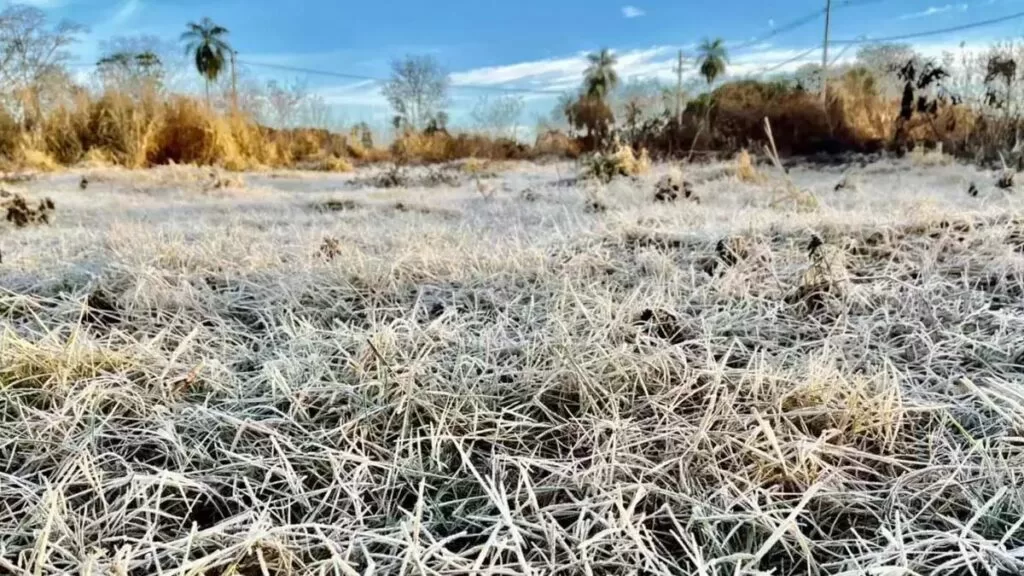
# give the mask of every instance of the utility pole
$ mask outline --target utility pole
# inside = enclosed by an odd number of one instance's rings
[[[232,86],[232,112],[237,112],[238,101],[237,100],[237,84],[236,61],[237,52],[233,49],[230,50],[231,60]]]
[[[831,4],[831,0],[826,0],[824,37],[822,61],[821,74],[821,97],[823,106],[827,103],[828,65],[828,55],[830,28]]]
[[[677,123],[677,126],[681,126],[682,112],[682,88],[683,56],[683,52],[680,48],[678,52],[678,60],[676,69],[677,77],[677,82],[675,104],[675,111]]]

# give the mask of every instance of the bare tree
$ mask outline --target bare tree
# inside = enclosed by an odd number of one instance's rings
[[[97,61],[97,67],[98,77],[104,89],[110,89],[128,93],[134,96],[139,97],[147,93],[153,93],[162,91],[164,72],[162,59],[154,52],[149,50],[135,51],[124,50],[107,53]]]
[[[275,80],[271,80],[266,83],[266,97],[273,124],[279,128],[285,128],[292,127],[297,119],[302,104],[307,95],[307,89],[304,83],[296,81],[289,85],[282,84]]]
[[[373,132],[367,122],[359,122],[350,128],[349,136],[352,140],[357,141],[366,149],[371,149],[374,147]]]
[[[564,130],[571,133],[572,127],[568,120],[568,112],[576,98],[576,94],[570,91],[559,95],[548,116],[545,120],[545,125],[551,129]]]
[[[237,110],[242,114],[261,124],[268,124],[271,116],[266,96],[264,85],[252,78],[245,77],[239,79],[237,83]],[[220,91],[226,101],[231,93],[231,86],[226,86]]]
[[[8,107],[27,124],[40,117],[45,102],[57,98],[49,92],[67,91],[70,78],[65,65],[71,57],[68,48],[77,41],[84,28],[68,21],[62,21],[54,25],[50,25],[44,12],[38,8],[14,4],[0,12],[0,89]]]
[[[213,105],[216,110],[231,111],[233,103],[237,102],[236,111],[261,124],[268,125],[273,122],[273,114],[269,106],[267,84],[252,69],[243,65],[237,65],[235,75],[229,74],[223,74],[217,79],[213,95],[214,99]],[[190,64],[186,62],[184,82],[185,88],[180,91],[192,92],[198,87],[193,69]]]
[[[805,91],[817,93],[821,88],[821,72],[822,68],[820,63],[808,63],[802,65],[792,72],[790,76],[795,83]],[[830,76],[834,75],[833,71]]]
[[[883,92],[891,96],[901,93],[904,84],[897,77],[897,72],[910,61],[920,61],[921,57],[910,45],[895,43],[881,43],[864,46],[857,51],[856,63],[868,69],[879,81]]]
[[[910,45],[895,43],[870,44],[862,47],[857,51],[856,59],[858,63],[865,66],[874,72],[888,72],[903,65],[908,61],[914,59],[919,56]]]
[[[170,91],[183,91],[194,84],[194,72],[189,62],[184,56],[176,43],[153,35],[132,35],[130,36],[119,36],[100,42],[101,60],[112,56],[121,58],[117,55],[150,55],[159,61],[159,71],[160,87]],[[148,56],[143,58],[143,69],[137,71],[144,77],[154,71],[145,69],[148,60],[154,60]]]
[[[505,95],[494,98],[485,95],[479,99],[471,112],[471,116],[477,128],[493,137],[505,137],[516,139],[521,115],[525,107],[524,99],[520,96]]]
[[[647,120],[657,117],[674,108],[676,96],[674,87],[670,87],[655,79],[631,79],[618,90],[613,96],[614,104],[613,108],[616,116],[624,119],[632,115],[637,117],[636,121],[641,123]],[[683,102],[685,106],[685,90],[683,90]]]
[[[396,126],[400,128],[409,128],[421,130],[431,123],[437,124],[441,123],[440,115],[448,104],[449,77],[433,56],[408,56],[403,59],[393,61],[391,78],[383,87],[382,92],[395,112]]]
[[[317,94],[307,96],[301,107],[301,123],[306,126],[315,128],[330,129],[335,125],[334,115],[330,106],[322,95]]]

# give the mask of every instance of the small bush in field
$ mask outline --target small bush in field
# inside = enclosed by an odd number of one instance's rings
[[[459,173],[454,170],[442,167],[440,168],[431,168],[422,179],[422,185],[429,187],[448,186],[457,186],[462,182]]]
[[[373,181],[373,185],[380,188],[394,188],[407,186],[409,182],[406,174],[400,165],[396,164],[388,169],[381,172]]]
[[[737,155],[735,161],[735,170],[737,178],[742,182],[751,183],[760,183],[764,180],[763,176],[759,173],[754,165],[751,157],[747,150],[743,148]]]
[[[36,206],[32,206],[28,199],[19,194],[13,194],[6,192],[0,192],[0,206],[6,209],[6,220],[19,228],[35,224],[49,224],[55,208],[54,202],[49,198],[41,199]]]
[[[534,153],[539,156],[545,156],[574,159],[578,158],[581,152],[580,147],[577,142],[562,132],[557,130],[550,130],[538,135],[534,144]]]
[[[315,165],[314,164],[316,170],[326,172],[342,173],[351,172],[354,168],[350,162],[343,158],[339,158],[334,156],[330,156],[317,161]]]
[[[629,145],[619,146],[613,153],[594,153],[584,161],[583,173],[584,177],[607,183],[617,177],[627,177],[639,175],[647,171],[650,166],[650,160],[645,149],[637,156]]]
[[[997,187],[1004,190],[1008,190],[1014,188],[1014,173],[1011,171],[1005,171],[1001,173],[997,181]]]
[[[659,179],[655,186],[655,192],[654,199],[656,202],[669,203],[674,202],[682,198],[700,203],[700,199],[695,194],[692,184],[684,179],[681,172],[677,169],[672,169],[670,173]]]
[[[331,237],[326,237],[321,244],[318,253],[321,258],[328,261],[331,261],[341,254],[342,250],[341,243],[337,238]]]
[[[791,303],[800,301],[808,303],[812,308],[816,308],[823,303],[823,297],[827,295],[839,298],[843,298],[849,292],[850,278],[847,266],[847,255],[841,248],[824,243],[818,236],[813,236],[808,246],[809,265],[800,277],[799,282],[795,289],[789,296]]]

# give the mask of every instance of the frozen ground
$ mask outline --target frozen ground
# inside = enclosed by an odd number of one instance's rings
[[[413,171],[409,188],[375,188],[372,171],[344,175],[286,173],[245,175],[244,182],[190,168],[57,174],[7,186],[31,197],[52,196],[58,209],[53,225],[3,230],[0,272],[0,572],[16,574],[763,574],[1016,574],[1024,570],[1024,191],[1000,191],[994,174],[963,166],[886,161],[840,168],[793,166],[789,178],[818,199],[815,210],[786,198],[781,176],[764,167],[762,183],[740,183],[727,164],[683,168],[702,202],[653,203],[653,184],[669,167],[604,186],[576,183],[573,164],[518,165],[481,180],[461,173],[458,186],[422,186],[430,171]],[[814,259],[807,249],[815,234],[842,260],[824,295],[806,291]],[[727,237],[741,254],[736,258],[717,247]]]

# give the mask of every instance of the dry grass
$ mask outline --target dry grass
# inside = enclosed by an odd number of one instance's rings
[[[651,163],[650,158],[646,150],[642,149],[638,155],[629,145],[617,145],[614,151],[608,152],[597,152],[584,160],[584,177],[591,178],[606,183],[618,177],[634,177],[644,174],[650,169]]]
[[[331,172],[345,172],[354,169],[354,164],[393,161],[401,163],[439,163],[472,158],[494,161],[531,159],[535,154],[529,147],[507,139],[493,139],[476,134],[422,133],[406,132],[388,149],[367,148],[354,134],[347,135],[306,128],[278,130],[259,125],[241,114],[218,114],[198,99],[179,95],[104,93],[93,96],[83,91],[66,103],[49,110],[38,128],[28,132],[8,115],[0,114],[0,154],[6,169],[25,168],[37,171],[52,171],[66,166],[111,164],[127,168],[139,168],[172,163],[214,166],[234,171],[280,168],[312,169]]]
[[[453,134],[442,130],[431,133],[405,132],[388,149],[374,148],[359,130],[346,134],[306,128],[275,130],[238,115],[220,115],[208,109],[201,100],[181,95],[106,93],[94,94],[82,90],[61,104],[46,108],[43,119],[28,129],[8,114],[0,113],[0,156],[9,166],[49,171],[95,158],[131,169],[175,162],[213,165],[236,171],[270,168],[320,168],[330,172],[346,163],[354,166],[385,161],[406,164],[441,163],[467,159],[514,161],[551,157],[577,158],[597,141],[590,137],[572,137],[556,130],[539,133],[531,147],[506,138],[492,138],[470,133]],[[853,69],[831,85],[827,108],[821,106],[815,95],[782,83],[747,80],[725,83],[715,91],[711,126],[705,126],[706,109],[699,98],[685,111],[682,125],[654,121],[627,135],[636,150],[645,148],[658,158],[684,155],[683,142],[728,153],[763,141],[762,120],[768,117],[776,128],[777,145],[783,155],[821,152],[870,151],[911,143],[931,146],[947,144],[949,154],[982,159],[1007,146],[1002,141],[1018,132],[1016,123],[982,108],[945,106],[932,118],[918,114],[898,137],[896,128],[899,103],[879,94],[873,76]],[[951,156],[920,157],[921,164],[947,162]],[[752,166],[740,166],[740,179],[758,177]],[[620,160],[649,164],[640,153]],[[633,150],[622,146],[617,153]]]
[[[735,161],[735,172],[736,176],[741,182],[752,183],[760,183],[764,181],[763,176],[759,173],[754,165],[751,157],[746,149],[742,149],[736,156]]]
[[[702,183],[709,191],[701,205],[653,204],[650,181],[618,180],[602,188],[603,211],[590,213],[561,181],[562,166],[502,175],[517,189],[527,181],[544,200],[483,199],[471,189],[394,190],[393,209],[368,210],[359,190],[336,210],[312,204],[308,190],[232,200],[165,194],[141,195],[97,185],[84,196],[49,178],[25,185],[55,191],[63,216],[52,226],[7,234],[0,272],[0,571],[12,574],[594,574],[721,575],[1016,574],[1024,571],[1024,398],[1017,383],[1024,377],[1024,259],[1013,240],[1022,201],[1009,195],[984,204],[951,187],[953,166],[916,174],[909,165],[866,167],[858,194],[824,194],[814,214],[764,206],[763,191],[728,179]],[[844,289],[816,308],[788,297],[801,283],[832,284],[841,275]],[[812,230],[844,261],[810,280]],[[832,187],[836,177],[792,170],[796,185]],[[936,208],[926,214],[918,207],[928,197]],[[702,166],[686,173],[700,183]]]
[[[55,160],[46,152],[28,148],[22,150],[20,159],[18,163],[22,168],[33,171],[44,172],[52,172],[58,170],[59,166]]]
[[[353,165],[347,159],[330,156],[329,157],[323,158],[314,163],[314,169],[318,171],[340,173],[345,173],[353,171],[354,169]]]
[[[953,162],[953,158],[943,152],[943,147],[940,142],[934,149],[928,150],[923,146],[918,146],[913,149],[910,154],[911,160],[915,166],[924,167],[929,167],[949,165]]]

